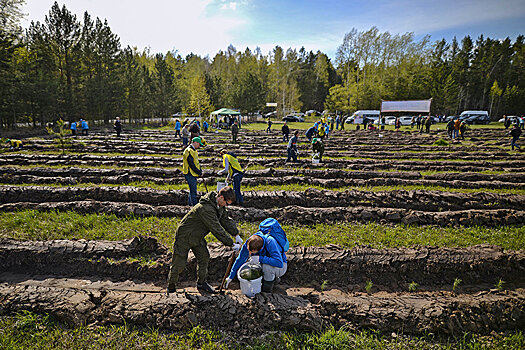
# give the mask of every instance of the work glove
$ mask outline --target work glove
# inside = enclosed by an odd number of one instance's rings
[[[235,243],[237,243],[241,245],[243,244],[243,241],[241,237],[239,236],[241,235],[236,235],[235,238]]]
[[[232,279],[228,277],[227,279],[226,277],[224,288],[227,289],[229,285],[232,280]]]
[[[259,259],[260,257],[256,255],[252,255],[250,258],[252,262],[257,264],[259,263]]]
[[[241,247],[241,245],[237,243],[236,242],[233,246],[233,250],[235,251],[239,251]]]

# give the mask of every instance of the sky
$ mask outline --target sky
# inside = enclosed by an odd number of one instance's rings
[[[123,47],[127,46],[136,47],[140,50],[149,49],[151,54],[171,51],[184,56],[190,53],[212,57],[221,50],[225,52],[230,44],[240,51],[244,51],[247,47],[253,50],[258,46],[265,55],[277,45],[285,49],[292,48],[325,52],[333,61],[345,34],[354,28],[361,32],[375,26],[382,32],[389,31],[392,35],[413,32],[417,40],[428,34],[433,42],[444,38],[450,41],[455,35],[460,41],[466,34],[475,39],[481,34],[494,39],[510,37],[513,41],[517,35],[525,34],[525,0],[304,0],[56,0],[60,6],[64,5],[81,21],[86,10],[93,18],[106,19],[113,32],[119,36]],[[32,20],[43,22],[55,0],[27,0],[22,10],[26,15],[21,24],[27,28]]]

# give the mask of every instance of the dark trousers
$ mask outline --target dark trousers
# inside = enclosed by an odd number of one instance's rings
[[[288,156],[286,162],[293,160],[293,162],[297,162],[297,151],[291,148],[287,148]]]
[[[235,193],[236,199],[236,203],[242,207],[244,203],[243,198],[241,191],[241,182],[243,178],[243,174],[241,173],[237,173],[233,175],[233,188]]]
[[[197,198],[197,181],[196,177],[195,177],[189,173],[184,175],[189,187],[188,205],[190,206],[194,206],[198,203]]]
[[[289,140],[289,134],[283,134],[283,142],[288,142]]]
[[[87,136],[88,136],[88,129],[82,129],[81,134]]]
[[[71,134],[74,136],[76,136],[76,129],[71,129]]]
[[[179,241],[176,237],[173,248],[173,254],[168,279],[168,288],[175,288],[178,281],[179,275],[184,269],[187,262],[189,249],[190,251],[191,249],[197,261],[197,283],[202,283],[206,282],[208,271],[208,267],[210,259],[210,254],[208,250],[206,241],[203,240],[197,244],[192,245],[186,242]]]
[[[518,138],[519,140],[519,136],[516,136],[512,137],[511,146],[511,148],[513,151],[515,146],[517,148],[520,149],[520,147],[517,143]]]
[[[187,146],[188,144],[188,138],[186,137],[184,137],[182,138],[183,146]]]
[[[176,130],[175,137],[181,137],[181,131],[180,130]]]

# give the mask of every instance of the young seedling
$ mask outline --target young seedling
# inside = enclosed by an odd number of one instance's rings
[[[328,280],[324,280],[321,285],[321,291],[324,291],[326,288],[328,284]]]
[[[373,282],[370,280],[369,279],[366,283],[365,288],[366,292],[369,293],[370,293],[371,290],[373,286]]]
[[[462,282],[462,280],[458,278],[456,278],[453,284],[453,288],[452,291],[455,292],[456,292],[456,290]]]
[[[411,292],[415,292],[418,286],[419,286],[417,282],[412,281],[408,286],[409,291]]]
[[[505,281],[504,281],[500,279],[495,285],[495,288],[501,291],[502,289],[503,291],[504,287]]]

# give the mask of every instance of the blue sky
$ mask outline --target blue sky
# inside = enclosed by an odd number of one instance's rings
[[[149,48],[151,53],[166,52],[176,50],[183,56],[192,52],[203,56],[207,55],[211,57],[220,50],[226,50],[230,43],[239,50],[260,48],[265,55],[277,44],[286,49],[290,47],[299,49],[302,45],[308,50],[321,50],[334,59],[337,48],[342,42],[344,35],[354,27],[361,31],[377,26],[381,32],[388,31],[393,34],[414,32],[417,39],[428,33],[433,41],[443,38],[450,40],[454,35],[460,39],[467,35],[477,38],[481,34],[493,38],[504,38],[508,36],[514,40],[518,34],[525,34],[525,0],[421,0],[417,1],[401,0],[392,1],[378,0],[374,1],[310,0],[149,0],[59,0],[59,5],[63,4],[81,19],[86,10],[94,17],[106,18],[111,28],[121,39],[121,43],[142,49]],[[55,0],[26,0],[24,11],[27,15],[22,25],[26,27],[31,20],[43,21]]]

